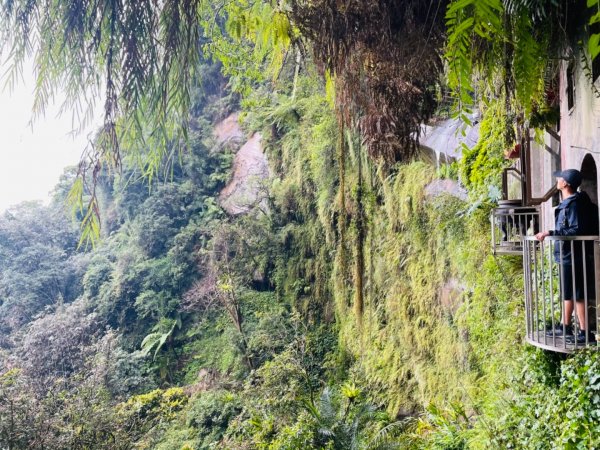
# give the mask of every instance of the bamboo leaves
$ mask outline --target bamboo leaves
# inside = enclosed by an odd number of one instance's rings
[[[254,82],[277,78],[296,32],[291,25],[287,16],[268,2],[256,2],[249,4],[241,0],[227,2],[222,10],[225,29],[228,35],[213,40],[207,45],[207,49],[219,58],[225,67],[225,72],[233,78],[233,85],[235,90],[247,94]]]

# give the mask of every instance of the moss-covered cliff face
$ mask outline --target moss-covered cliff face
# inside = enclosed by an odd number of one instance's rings
[[[277,214],[296,219],[286,224],[288,245],[305,247],[305,251],[293,257],[318,269],[305,274],[288,272],[286,279],[307,280],[307,287],[296,291],[303,305],[316,303],[334,308],[340,351],[352,360],[348,376],[369,390],[370,394],[392,414],[417,412],[432,401],[468,401],[483,376],[506,374],[504,366],[513,362],[520,349],[522,286],[520,259],[494,259],[489,250],[489,203],[463,201],[450,195],[426,194],[426,187],[440,176],[433,167],[417,162],[398,166],[386,171],[372,163],[351,133],[340,136],[332,115],[318,90],[310,89],[291,103],[289,99],[277,100],[270,106],[263,105],[257,121],[265,121],[271,133],[266,132],[272,162],[278,170],[273,190]],[[363,303],[361,309],[355,306],[360,297]],[[343,139],[343,160],[339,157]],[[359,252],[365,256],[360,264]],[[495,149],[491,142],[486,148]],[[357,291],[362,283],[361,296]]]
[[[249,116],[249,123],[262,124],[277,175],[273,183],[274,213],[286,219],[285,247],[294,249],[284,264],[288,270],[279,285],[284,298],[295,298],[294,307],[308,323],[319,316],[308,314],[306,307],[324,312],[316,321],[336,331],[337,345],[321,363],[327,370],[321,383],[342,386],[338,393],[351,406],[358,403],[375,405],[389,415],[374,421],[362,445],[368,449],[382,427],[407,448],[548,448],[595,445],[594,412],[596,401],[595,354],[566,359],[524,345],[523,276],[522,260],[517,257],[493,257],[490,248],[489,214],[504,162],[502,155],[505,136],[497,132],[506,119],[498,101],[483,111],[485,125],[480,142],[459,165],[459,172],[469,177],[470,196],[466,202],[450,195],[428,194],[427,185],[445,175],[457,172],[452,168],[435,169],[418,161],[386,170],[373,163],[351,133],[340,132],[319,90],[305,88],[293,101],[282,96],[262,105],[259,114]],[[319,442],[317,429],[325,415],[291,405],[276,412],[266,434],[241,434],[259,448],[329,448],[344,448],[341,437]],[[279,354],[260,375],[271,378],[282,368]],[[295,433],[303,436],[302,446],[288,435]],[[361,392],[357,400],[349,394],[349,386]],[[335,311],[335,323],[331,323],[331,310]],[[413,418],[395,422],[406,415]]]
[[[485,210],[469,211],[469,204],[447,195],[428,197],[424,188],[436,177],[433,168],[417,163],[399,168],[396,174],[382,183],[382,204],[373,211],[369,240],[369,293],[362,324],[354,318],[342,321],[342,343],[357,353],[356,375],[367,385],[376,388],[391,413],[417,411],[431,402],[468,401],[475,396],[483,376],[486,384],[494,382],[489,376],[502,376],[498,369],[513,360],[520,342],[518,332],[521,324],[519,307],[522,299],[519,265],[512,261],[495,260],[490,254],[487,214]]]

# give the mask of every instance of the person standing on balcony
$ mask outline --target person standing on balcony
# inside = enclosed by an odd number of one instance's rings
[[[574,243],[574,250],[572,255],[570,242],[556,242],[554,253],[555,261],[560,265],[560,289],[564,307],[561,323],[547,331],[547,336],[565,337],[566,342],[582,344],[586,342],[586,336],[589,341],[595,341],[595,337],[589,332],[589,325],[586,313],[585,300],[595,300],[595,285],[593,275],[594,262],[593,257],[593,247],[585,243],[585,253],[583,241]],[[542,241],[548,236],[594,236],[598,234],[598,210],[586,193],[576,191],[582,181],[581,173],[574,168],[553,173],[557,180],[557,188],[561,193],[562,201],[555,210],[555,229],[541,232],[536,234],[536,239]],[[574,336],[571,322],[575,306],[579,326],[578,335]]]

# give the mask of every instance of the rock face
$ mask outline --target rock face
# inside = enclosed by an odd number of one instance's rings
[[[426,186],[425,190],[427,197],[436,197],[443,194],[448,194],[458,198],[462,200],[466,200],[468,196],[467,191],[456,181],[448,179],[443,179],[441,180],[435,180]]]
[[[459,119],[450,119],[444,120],[434,125],[423,125],[419,151],[421,159],[428,163],[438,167],[442,164],[449,163],[460,158],[462,154],[463,143],[470,149],[477,143],[479,136],[479,129],[478,116],[474,115],[470,118],[473,126],[465,126]],[[457,181],[446,179],[432,181],[426,188],[427,197],[434,198],[443,194],[449,194],[462,200],[467,200],[467,191]]]
[[[446,312],[453,316],[455,315],[462,302],[462,295],[465,290],[465,286],[456,279],[455,278],[451,278],[442,286],[439,292],[439,299],[442,306]]]
[[[239,149],[234,157],[232,178],[219,195],[219,203],[229,214],[236,215],[248,212],[252,208],[259,205],[266,207],[267,190],[265,186],[270,174],[267,159],[263,151],[261,143],[261,137],[260,133],[254,133]],[[238,123],[238,113],[231,115],[215,127],[215,137],[219,143],[229,143],[243,140],[243,133]]]
[[[239,124],[239,113],[236,112],[230,115],[225,119],[216,125],[214,131],[214,135],[218,143],[221,144],[233,142],[243,142],[244,136],[243,132]]]

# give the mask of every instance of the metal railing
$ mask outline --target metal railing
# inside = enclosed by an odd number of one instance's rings
[[[598,320],[596,304],[596,292],[598,292],[600,257],[600,247],[597,236],[550,236],[540,243],[534,236],[526,236],[524,242],[525,311],[526,315],[526,340],[535,346],[549,350],[569,353],[581,348],[596,347],[596,337],[598,333]]]
[[[530,207],[506,206],[493,209],[491,214],[492,248],[494,254],[523,254],[523,237],[536,234],[539,230],[540,216],[539,207]]]

